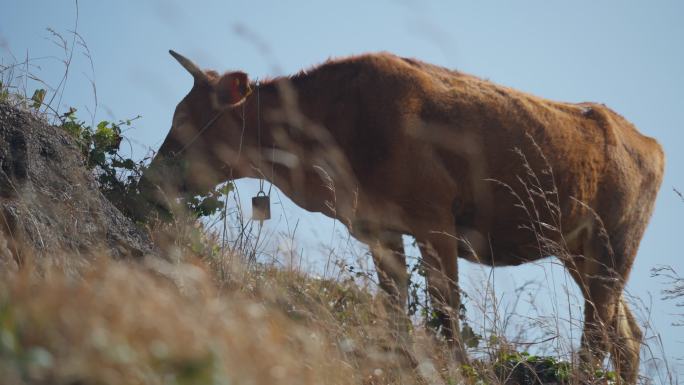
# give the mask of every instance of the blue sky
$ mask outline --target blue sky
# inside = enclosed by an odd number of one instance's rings
[[[201,67],[221,70],[242,69],[253,78],[291,73],[333,57],[384,50],[461,70],[544,97],[568,102],[595,101],[605,103],[634,123],[643,133],[657,138],[666,150],[667,171],[654,216],[642,244],[629,285],[629,292],[651,303],[651,319],[664,340],[667,355],[677,367],[677,358],[684,358],[684,329],[671,326],[678,308],[659,299],[663,281],[649,276],[651,267],[670,264],[684,274],[678,238],[682,235],[684,204],[671,188],[684,188],[684,176],[679,168],[684,162],[684,133],[681,115],[684,109],[684,3],[676,1],[641,2],[612,0],[560,2],[539,1],[399,1],[244,1],[79,1],[79,32],[87,42],[93,60],[99,105],[97,119],[126,118],[140,114],[144,116],[130,133],[134,154],[142,156],[148,148],[157,148],[169,129],[173,108],[191,87],[191,77],[166,53],[171,47],[196,61]],[[0,0],[0,57],[5,64],[26,57],[60,56],[60,51],[48,39],[47,26],[62,32],[73,29],[75,10],[73,1]],[[80,53],[75,59],[63,99],[65,104],[76,105],[86,118],[85,106],[93,110],[93,95],[87,78],[92,78],[88,61]],[[556,266],[496,269],[496,282],[505,301],[509,301],[511,289],[530,278],[543,282],[562,277]],[[301,211],[284,201],[285,214],[299,221],[300,244],[309,245],[341,231],[328,219]],[[64,71],[55,59],[35,59],[33,73],[55,85]],[[461,271],[463,283],[489,271],[467,265]],[[246,198],[254,188],[253,182],[241,183]],[[315,260],[319,249],[304,247],[310,258]],[[265,224],[278,232],[283,221]]]

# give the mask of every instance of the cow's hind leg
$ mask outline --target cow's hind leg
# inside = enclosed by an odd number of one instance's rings
[[[636,384],[638,373],[641,332],[633,315],[621,296],[634,256],[626,256],[621,249],[617,247],[614,254],[605,237],[591,236],[584,243],[582,253],[568,261],[567,266],[581,289],[585,300],[584,329],[581,346],[580,357],[584,364],[590,368],[595,368],[603,363],[606,354],[610,353],[612,364],[626,384]]]
[[[457,361],[465,363],[467,358],[463,344],[460,337],[459,314],[460,306],[460,296],[457,283],[458,275],[457,262],[458,242],[456,238],[443,234],[430,234],[432,235],[417,239],[421,252],[424,268],[426,273],[428,290],[430,296],[433,309],[439,323],[441,332],[451,347]]]
[[[617,314],[617,320],[616,324],[618,339],[612,347],[611,354],[615,366],[627,383],[633,384],[637,381],[639,370],[639,357],[643,335],[641,329],[636,321],[636,319],[628,307],[623,298],[621,298]]]

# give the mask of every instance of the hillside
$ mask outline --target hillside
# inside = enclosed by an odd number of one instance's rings
[[[0,101],[0,240],[0,261],[14,268],[22,262],[22,249],[29,248],[35,256],[53,255],[63,253],[74,255],[91,254],[98,250],[115,257],[131,256],[140,257],[151,251],[151,245],[145,234],[115,208],[99,191],[94,177],[84,166],[84,160],[74,139],[60,128],[49,125],[33,113],[16,108]]]

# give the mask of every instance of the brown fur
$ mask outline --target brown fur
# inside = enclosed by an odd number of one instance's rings
[[[401,234],[413,235],[419,243],[428,272],[429,287],[442,321],[442,332],[453,341],[460,359],[465,359],[458,338],[457,256],[491,265],[514,265],[553,255],[559,256],[583,291],[586,301],[582,357],[589,363],[599,364],[607,351],[628,384],[636,381],[641,333],[621,295],[654,204],[663,174],[664,154],[656,141],[640,134],[629,122],[603,105],[590,103],[572,104],[546,100],[455,71],[382,52],[334,60],[292,77],[274,79],[241,91],[244,98],[237,106],[215,106],[216,95],[235,103],[235,89],[226,90],[223,79],[214,73],[198,74],[194,67],[195,86],[177,107],[172,128],[151,169],[161,171],[162,157],[187,159],[190,170],[184,175],[173,169],[161,179],[170,187],[201,191],[229,177],[263,176],[273,182],[301,207],[342,220],[356,237],[371,246],[382,287],[392,294],[397,306],[404,307],[407,278]],[[247,126],[241,131],[243,110]]]

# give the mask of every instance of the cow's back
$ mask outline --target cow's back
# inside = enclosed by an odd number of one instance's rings
[[[410,61],[424,89],[419,95],[429,97],[421,102],[419,120],[444,164],[462,185],[458,192],[467,194],[461,206],[468,207],[468,199],[487,219],[480,218],[480,224],[466,224],[480,228],[503,248],[521,248],[515,253],[526,253],[525,248],[537,246],[539,232],[553,239],[551,227],[557,227],[559,237],[565,228],[573,228],[595,212],[613,233],[622,232],[625,236],[614,235],[616,242],[623,242],[623,238],[634,237],[636,247],[651,214],[656,195],[662,180],[664,161],[662,149],[655,140],[640,134],[632,124],[603,105],[591,103],[561,103],[541,98],[462,73],[423,63]],[[467,141],[466,145],[448,147],[460,141]],[[465,168],[477,175],[464,175]]]

